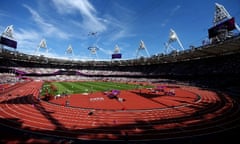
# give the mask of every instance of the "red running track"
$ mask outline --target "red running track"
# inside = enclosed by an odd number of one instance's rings
[[[85,140],[114,141],[112,140],[123,141],[126,139],[134,141],[139,140],[145,141],[152,140],[159,140],[179,138],[201,135],[222,131],[230,127],[233,122],[238,120],[239,105],[235,100],[224,94],[195,87],[178,85],[175,89],[176,96],[168,96],[163,93],[153,93],[147,89],[137,90],[121,91],[120,97],[127,101],[120,102],[115,99],[110,99],[102,93],[95,93],[87,95],[78,94],[56,99],[49,102],[43,101],[39,101],[37,98],[42,82],[38,82],[30,81],[22,84],[14,89],[7,91],[0,96],[0,121],[2,125],[21,130],[30,133],[70,139]],[[61,106],[69,99],[70,107]],[[88,113],[93,110],[92,116]]]

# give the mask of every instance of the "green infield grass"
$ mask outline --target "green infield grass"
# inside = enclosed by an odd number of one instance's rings
[[[49,94],[53,96],[53,95],[62,94],[70,94],[83,93],[102,92],[111,90],[115,89],[120,90],[127,90],[136,89],[149,88],[153,86],[149,85],[131,84],[126,83],[110,82],[92,81],[86,81],[82,82],[46,82],[43,84],[42,91],[41,95]]]

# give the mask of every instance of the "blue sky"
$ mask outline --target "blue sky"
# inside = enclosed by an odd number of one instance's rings
[[[0,0],[0,30],[2,33],[7,26],[13,25],[14,29],[14,37],[18,43],[17,51],[29,54],[42,54],[46,56],[61,58],[81,59],[90,60],[88,59],[110,60],[116,44],[120,49],[123,59],[131,59],[136,58],[140,41],[143,40],[146,48],[150,55],[162,53],[165,51],[164,43],[168,41],[169,33],[171,28],[176,32],[185,49],[188,49],[190,45],[199,46],[204,39],[208,37],[207,29],[213,26],[213,20],[216,2],[223,5],[231,15],[236,19],[237,23],[240,23],[240,0],[221,0],[217,1],[213,0],[196,1],[190,0],[99,0]],[[43,38],[46,39],[47,46],[50,52],[46,53],[45,49],[40,48],[38,53],[35,52],[38,45]],[[96,55],[92,54],[87,48],[91,46],[97,46],[98,50]],[[70,44],[73,49],[73,55],[66,54],[66,50]],[[146,52],[141,50],[138,55],[146,56]],[[179,47],[177,43],[173,43],[173,47]],[[95,34],[88,34],[97,32]]]

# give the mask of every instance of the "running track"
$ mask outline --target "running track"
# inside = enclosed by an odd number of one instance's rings
[[[195,87],[187,86],[180,86],[176,89],[176,96],[152,96],[148,97],[148,90],[137,90],[125,91],[120,95],[127,100],[122,103],[105,98],[100,102],[89,102],[89,98],[104,96],[103,94],[98,93],[87,96],[80,101],[77,101],[81,95],[69,96],[70,103],[69,107],[62,106],[61,103],[65,102],[66,98],[61,98],[55,101],[47,102],[37,99],[39,89],[42,85],[42,82],[37,82],[31,81],[19,84],[0,94],[0,124],[12,128],[20,130],[24,132],[46,136],[70,139],[83,140],[112,141],[125,141],[126,139],[130,141],[138,141],[161,140],[181,138],[220,132],[238,126],[240,119],[239,113],[240,108],[238,102],[227,95],[223,93],[211,91]],[[87,115],[91,109],[94,109],[93,115]]]

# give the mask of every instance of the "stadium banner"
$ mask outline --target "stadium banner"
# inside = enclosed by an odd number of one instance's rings
[[[9,47],[14,48],[16,49],[17,47],[17,41],[15,41],[11,39],[1,36],[0,39],[0,43]]]
[[[112,54],[112,59],[114,59],[118,58],[118,59],[122,58],[122,54],[118,53],[120,54]]]
[[[219,30],[226,29],[224,30],[230,31],[236,29],[235,24],[235,20],[236,19],[232,18],[230,19],[229,19],[209,29],[208,30],[209,39],[210,38],[217,36],[219,34]]]

